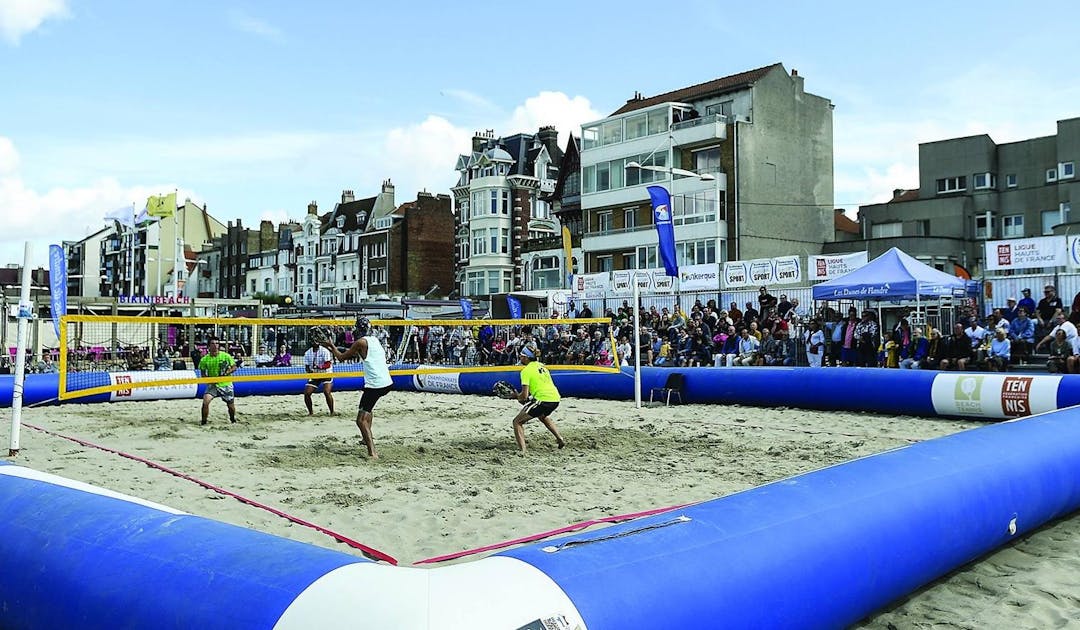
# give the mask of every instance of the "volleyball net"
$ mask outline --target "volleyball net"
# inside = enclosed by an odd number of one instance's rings
[[[64,315],[60,321],[59,396],[61,400],[101,394],[178,387],[194,390],[193,386],[220,382],[223,378],[199,373],[199,363],[212,339],[241,366],[227,380],[233,382],[306,380],[327,372],[334,377],[363,377],[361,362],[356,358],[324,365],[325,351],[321,361],[313,342],[327,337],[342,353],[353,344],[354,319],[261,319]],[[530,346],[551,370],[618,372],[621,362],[611,321],[604,318],[580,319],[429,320],[371,319],[371,334],[380,340],[394,375],[465,372],[494,372],[520,369],[519,356],[522,347]]]

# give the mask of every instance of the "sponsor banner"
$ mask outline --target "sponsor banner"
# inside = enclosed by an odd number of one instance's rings
[[[811,281],[821,281],[833,279],[847,274],[867,264],[869,254],[865,251],[848,254],[830,255],[814,255],[808,256],[807,273]]]
[[[110,392],[110,401],[157,400],[167,399],[196,398],[198,384],[192,383],[176,385],[150,386],[117,390]],[[192,370],[149,371],[109,372],[110,384],[117,386],[135,383],[141,383],[172,379],[197,378],[198,374]]]
[[[1065,266],[1070,258],[1065,236],[1048,236],[1044,237],[990,241],[985,242],[986,270],[1005,270]]]
[[[701,290],[716,290],[720,289],[720,268],[718,264],[702,264],[700,265],[686,265],[680,268],[679,283],[680,290],[692,291]]]
[[[625,297],[633,294],[633,283],[635,278],[641,294],[665,293],[673,292],[675,286],[674,277],[668,276],[665,269],[642,269],[640,270],[623,270],[611,272],[611,283],[608,295],[612,296]]]
[[[798,283],[802,281],[802,268],[799,255],[791,255],[772,259],[773,267],[773,282],[780,284],[787,284]]]
[[[730,261],[724,263],[723,267],[724,287],[733,287],[746,286],[750,285],[748,267],[745,261]]]
[[[574,275],[573,292],[576,296],[581,297],[595,299],[602,299],[606,296],[610,289],[610,273],[606,272],[600,273]]]
[[[459,373],[432,373],[430,374],[413,374],[413,386],[418,391],[462,394],[460,386]],[[420,365],[417,369],[434,368],[443,366],[432,366]]]
[[[1068,239],[1067,251],[1068,249],[1068,265],[1071,267],[1076,268],[1080,267],[1080,236],[1070,236]]]
[[[747,262],[749,274],[749,283],[752,285],[767,285],[774,282],[773,271],[774,271],[772,259],[754,259]]]
[[[1057,410],[1057,392],[1062,376],[1038,375],[1026,376],[1012,375],[956,374],[940,374],[935,376],[931,392],[933,406],[936,412],[943,415],[957,415],[990,418],[1016,418]]]

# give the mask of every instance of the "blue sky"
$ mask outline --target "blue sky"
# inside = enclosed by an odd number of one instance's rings
[[[475,130],[492,128],[501,136],[554,123],[562,133],[614,111],[637,90],[647,96],[778,62],[804,76],[806,90],[834,102],[835,205],[850,208],[887,199],[893,189],[917,186],[917,143],[988,132],[997,143],[1054,134],[1056,120],[1080,116],[1080,81],[1075,80],[1075,32],[1066,4],[1031,10],[1006,2],[959,3],[911,2],[889,10],[869,2],[777,2],[764,9],[705,0],[664,4],[639,2],[451,3],[420,0],[396,3],[248,1],[0,0],[0,218],[0,264],[22,261],[22,241],[34,242],[36,264],[45,264],[47,243],[78,239],[101,227],[105,212],[172,189],[203,204],[221,221],[300,218],[312,199],[328,211],[345,188],[370,197],[387,177],[395,183],[398,203],[414,199],[417,191],[447,192],[456,179],[453,163]]]

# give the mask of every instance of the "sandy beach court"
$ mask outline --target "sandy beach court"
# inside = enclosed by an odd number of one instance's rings
[[[239,424],[229,425],[224,405],[215,400],[209,426],[198,425],[199,402],[190,400],[83,405],[26,409],[23,421],[57,433],[137,455],[322,526],[396,557],[402,565],[597,518],[710,499],[840,462],[983,425],[979,422],[800,410],[698,405],[637,409],[629,402],[565,399],[555,415],[569,446],[558,451],[550,434],[536,422],[527,425],[528,456],[518,456],[509,425],[517,404],[499,399],[445,394],[395,392],[380,401],[373,424],[381,460],[364,459],[353,420],[359,393],[336,393],[339,415],[330,418],[316,395],[316,415],[308,418],[301,396],[238,398]],[[1080,628],[1080,516],[1073,515],[1024,538],[926,588],[862,623],[863,628]],[[12,462],[137,496],[201,515],[349,553],[360,553],[324,534],[127,458],[23,427],[20,453]]]

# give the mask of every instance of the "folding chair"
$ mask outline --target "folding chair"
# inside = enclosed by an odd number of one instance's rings
[[[681,393],[684,383],[684,373],[674,372],[669,374],[663,387],[657,387],[651,388],[649,403],[653,402],[655,396],[659,391],[659,395],[665,399],[665,404],[670,406],[672,394],[677,396],[680,404],[682,403]]]

